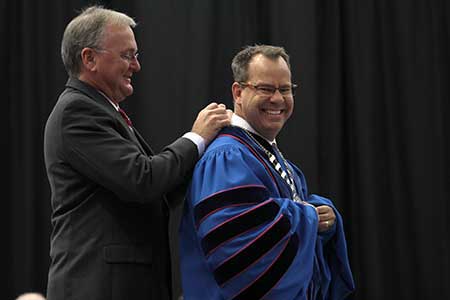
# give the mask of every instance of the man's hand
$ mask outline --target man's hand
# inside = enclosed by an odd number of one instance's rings
[[[191,131],[196,133],[203,137],[205,140],[206,145],[208,145],[222,128],[231,124],[231,119],[232,111],[226,108],[225,104],[219,104],[212,102],[200,111],[194,123]]]
[[[319,219],[319,225],[318,229],[320,233],[321,232],[328,230],[334,225],[336,218],[336,216],[332,208],[328,206],[318,206],[316,209],[318,213]]]

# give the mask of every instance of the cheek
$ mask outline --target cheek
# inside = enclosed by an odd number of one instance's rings
[[[256,101],[249,101],[244,105],[246,106],[245,109],[247,114],[250,115],[257,117],[259,115],[260,111],[259,107]]]
[[[292,100],[291,99],[288,103],[288,117],[291,115],[294,109],[294,101]]]
[[[120,64],[113,64],[115,65],[111,65],[109,71],[110,69],[110,73],[117,77],[121,76],[126,73],[128,69],[126,65]]]
[[[242,113],[247,114],[251,113],[251,99],[247,97],[242,97],[242,96],[237,99],[236,100],[236,105],[241,108]]]

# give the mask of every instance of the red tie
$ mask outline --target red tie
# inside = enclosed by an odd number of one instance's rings
[[[132,123],[130,119],[123,109],[119,107],[119,112],[126,122],[129,127],[132,127]]]

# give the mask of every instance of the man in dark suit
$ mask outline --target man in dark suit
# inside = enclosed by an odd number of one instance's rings
[[[168,146],[160,154],[154,154],[119,106],[120,102],[133,93],[132,75],[140,69],[133,29],[136,25],[133,19],[124,14],[97,6],[86,9],[67,25],[62,42],[62,59],[70,77],[46,123],[44,143],[45,162],[52,193],[52,209],[51,264],[49,270],[47,300],[153,299],[162,300],[171,298],[171,265],[168,232],[168,222],[171,203],[180,203],[176,196],[183,197],[183,187],[202,151],[222,127],[230,124],[230,113],[223,104],[212,103],[202,110],[194,123],[191,131]]]

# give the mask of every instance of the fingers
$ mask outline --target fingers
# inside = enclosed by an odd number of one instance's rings
[[[316,208],[319,216],[319,232],[322,232],[328,230],[334,225],[336,217],[334,212],[332,208],[328,206],[320,206]]]
[[[224,115],[228,114],[227,113],[227,110],[225,105],[222,103],[218,104],[215,102],[213,102],[209,104],[198,114],[205,114],[205,116]]]
[[[328,221],[324,221],[326,222],[320,222],[318,225],[318,230],[319,232],[323,232],[331,229],[333,225]]]
[[[318,206],[317,208],[319,215],[321,214],[325,215],[327,214],[332,216],[335,217],[335,215],[334,211],[332,207],[325,205],[321,205],[323,206]]]
[[[211,109],[215,108],[219,106],[216,102],[212,102],[208,104],[204,109]]]
[[[212,102],[208,104],[204,109],[211,110],[217,108],[226,109],[226,106],[222,103],[219,104],[215,102]]]
[[[217,106],[206,109],[205,113],[205,117],[214,128],[220,129],[225,126],[227,126],[231,124],[231,119],[232,111],[230,115],[229,111],[231,110],[227,110],[225,105],[223,104],[218,104]]]
[[[231,124],[231,115],[230,110],[226,109],[225,105],[221,103],[212,102],[199,112],[197,118],[192,127],[192,131],[202,136],[207,144],[213,139],[222,128]]]
[[[325,213],[329,211],[329,209],[332,209],[328,206],[318,206],[317,209],[319,214],[321,213]]]

